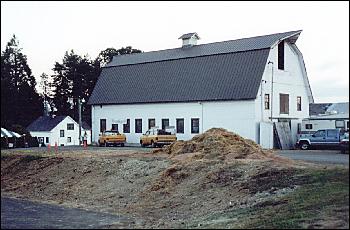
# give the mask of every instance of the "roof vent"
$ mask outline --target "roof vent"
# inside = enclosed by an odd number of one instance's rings
[[[197,33],[188,33],[183,35],[178,39],[182,39],[183,43],[182,42],[182,47],[189,47],[193,46],[197,44],[197,40],[201,39],[200,38]]]

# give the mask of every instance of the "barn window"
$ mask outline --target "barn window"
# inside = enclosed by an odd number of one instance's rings
[[[182,118],[178,119],[176,119],[176,132],[179,133],[184,133],[184,119]]]
[[[127,123],[125,124],[123,124],[123,133],[130,133],[130,119],[127,119]]]
[[[199,119],[197,118],[192,118],[191,121],[191,133],[199,133]]]
[[[152,129],[150,128],[155,127],[155,119],[148,119],[148,129]]]
[[[287,94],[280,94],[280,114],[289,114],[289,95]]]
[[[265,98],[264,96],[265,100],[264,101],[265,109],[265,110],[269,110],[270,108],[270,101],[269,94],[265,94]]]
[[[165,130],[168,126],[169,128],[169,119],[162,119],[162,129]]]
[[[64,137],[64,130],[60,130],[60,137]]]
[[[142,119],[135,119],[135,133],[142,133]]]
[[[112,126],[111,130],[119,131],[118,128],[118,124],[112,124]]]
[[[67,126],[67,130],[74,130],[74,124],[72,123],[68,123]]]
[[[313,125],[311,124],[305,124],[305,129],[313,129]]]
[[[106,119],[100,119],[100,131],[101,133],[105,131],[106,131]]]
[[[297,111],[301,111],[301,98],[299,95],[297,98]]]
[[[278,69],[283,70],[284,70],[284,41],[283,41],[279,43],[278,46]]]

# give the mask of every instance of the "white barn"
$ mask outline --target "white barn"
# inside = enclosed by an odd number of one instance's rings
[[[56,142],[58,146],[64,146],[79,145],[79,124],[73,119],[69,116],[41,116],[31,123],[27,128],[30,133],[32,137],[37,137],[39,143],[43,143],[46,145],[50,144],[51,146],[55,146]],[[84,122],[81,129],[81,134],[83,137],[86,131],[87,137],[87,144],[91,144],[91,128]]]
[[[178,140],[186,140],[213,127],[221,127],[237,133],[242,136],[253,140],[266,148],[273,148],[273,122],[289,122],[294,143],[297,138],[298,129],[303,118],[309,117],[309,104],[314,102],[302,55],[295,44],[301,32],[301,30],[215,43],[197,45],[197,40],[199,36],[195,33],[186,34],[180,37],[183,41],[183,46],[179,48],[134,54],[115,56],[111,62],[103,68],[92,94],[88,102],[92,107],[92,141],[97,142],[99,133],[107,129],[116,129],[125,134],[129,143],[139,143],[139,138],[150,126],[155,125],[161,127],[172,126],[176,128]]]

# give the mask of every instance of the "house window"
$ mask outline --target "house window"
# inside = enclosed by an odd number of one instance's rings
[[[301,98],[299,95],[297,98],[297,111],[301,111]]]
[[[192,118],[191,121],[191,133],[199,133],[199,119],[197,118]]]
[[[179,133],[184,133],[184,119],[182,118],[178,119],[176,119],[176,132]]]
[[[313,125],[311,124],[305,124],[305,129],[313,129]]]
[[[72,123],[68,123],[67,126],[67,130],[74,130],[74,124]]]
[[[67,142],[70,143],[71,143],[71,137],[67,137]]]
[[[112,124],[112,126],[111,130],[115,130],[118,131],[118,124]]]
[[[44,143],[44,137],[38,137],[38,142],[40,143]]]
[[[269,94],[265,94],[264,100],[265,110],[269,110],[270,108],[270,101]]]
[[[142,119],[135,119],[135,133],[142,133]]]
[[[283,41],[279,43],[278,46],[278,69],[283,70],[284,70],[284,41]]]
[[[123,124],[123,133],[130,133],[130,119],[127,119],[127,123],[125,124]]]
[[[155,127],[155,119],[148,119],[148,129],[152,129],[150,128]]]
[[[46,143],[49,143],[49,137],[46,137]]]
[[[100,131],[101,133],[105,131],[106,131],[106,119],[100,119]]]
[[[289,95],[287,94],[280,94],[280,114],[289,114]]]
[[[64,130],[60,130],[60,137],[64,137]]]
[[[162,119],[162,129],[165,130],[168,126],[169,128],[169,119]]]

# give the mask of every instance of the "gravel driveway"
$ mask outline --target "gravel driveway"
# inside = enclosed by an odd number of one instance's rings
[[[324,164],[336,164],[345,165],[349,166],[349,154],[341,154],[339,150],[278,150],[277,153],[278,155],[286,157],[295,160],[301,160]]]

